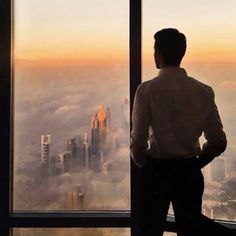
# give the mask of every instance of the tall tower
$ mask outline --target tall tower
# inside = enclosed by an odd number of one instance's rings
[[[61,172],[62,174],[70,171],[71,166],[72,152],[70,151],[64,151],[63,153],[59,154],[59,158],[61,163]]]
[[[107,127],[110,131],[111,125],[111,114],[110,109],[108,106],[106,110],[107,120]]]
[[[99,147],[99,122],[98,117],[96,112],[92,119],[91,126],[91,149],[92,155],[96,156],[98,155]]]
[[[104,149],[105,148],[106,140],[107,118],[107,114],[103,105],[102,104],[99,108],[98,114],[99,128],[99,133],[100,149]]]
[[[67,151],[71,151],[72,153],[72,154],[73,159],[76,155],[77,149],[76,142],[75,138],[70,138],[67,142]]]
[[[73,190],[68,192],[67,195],[67,209],[72,210],[80,210],[84,209],[84,195],[82,191],[82,189],[80,185],[76,185]]]
[[[88,135],[86,132],[84,135],[83,150],[83,165],[87,170],[89,167],[89,146]]]
[[[50,147],[51,139],[51,135],[41,135],[41,162],[49,161],[50,153]]]

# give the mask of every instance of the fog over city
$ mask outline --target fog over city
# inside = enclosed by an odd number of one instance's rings
[[[111,128],[107,142],[107,149],[109,162],[112,167],[108,178],[118,183],[117,188],[122,188],[129,185],[129,140],[128,109],[125,115],[122,107],[128,98],[128,83],[127,70],[124,65],[117,65],[109,69],[99,68],[36,68],[32,67],[28,68],[17,68],[15,71],[15,112],[14,167],[15,171],[14,180],[14,197],[15,209],[24,210],[31,210],[35,209],[39,210],[64,209],[63,204],[58,201],[57,194],[72,191],[73,187],[80,185],[85,188],[98,182],[102,189],[103,176],[98,173],[91,174],[89,170],[79,170],[73,165],[70,172],[62,175],[60,184],[58,184],[58,176],[51,176],[49,184],[46,180],[46,176],[42,175],[41,158],[41,135],[51,135],[50,152],[50,157],[55,157],[66,150],[67,141],[71,138],[75,138],[78,146],[83,144],[84,133],[88,134],[89,142],[91,142],[91,124],[92,118],[101,105],[110,109],[111,117]],[[124,203],[125,199],[116,199],[120,197],[113,197],[114,203],[106,203],[106,199],[104,195],[111,187],[107,187],[103,186],[105,192],[93,198],[104,198],[99,207],[103,207],[114,208],[116,204],[124,209],[129,208],[129,202]],[[119,148],[114,151],[112,146],[116,137],[119,143]],[[126,201],[129,201],[129,190],[124,190],[127,191]],[[111,178],[119,178],[115,181]],[[106,205],[102,206],[104,200]],[[95,186],[89,188],[96,188],[96,183]],[[87,189],[88,192],[93,190]]]
[[[104,193],[98,192],[96,204],[90,199],[93,203],[86,208],[95,208],[99,198],[101,210],[103,203],[108,209],[112,209],[120,205],[121,209],[129,209],[129,203],[113,198],[114,202],[107,204],[106,193],[112,190],[109,185],[96,185],[97,181],[105,184],[103,174],[95,173],[91,175],[90,171],[72,169],[69,173],[63,175],[62,182],[58,183],[58,177],[53,175],[50,179],[50,184],[45,190],[44,179],[40,171],[41,145],[40,141],[41,135],[50,134],[51,138],[50,155],[56,156],[66,150],[67,140],[73,137],[83,141],[84,134],[88,133],[91,142],[91,120],[101,105],[110,108],[112,129],[112,136],[119,138],[120,146],[116,151],[109,150],[109,160],[113,167],[109,178],[116,177],[118,189],[129,185],[129,126],[123,126],[124,119],[121,106],[128,97],[128,71],[126,66],[117,64],[109,67],[102,66],[54,67],[20,67],[15,70],[15,144],[14,162],[15,166],[14,187],[15,192],[14,201],[16,210],[34,210],[66,209],[58,199],[58,194],[69,192],[76,186],[81,185],[84,193],[95,193],[97,188],[103,189]],[[216,95],[216,100],[228,139],[228,147],[224,154],[203,170],[206,182],[203,208],[203,212],[210,217],[235,220],[236,184],[236,164],[235,157],[236,149],[235,106],[232,102],[235,98],[236,85],[231,74],[217,68],[213,74],[211,65],[203,70],[196,65],[189,69],[189,74],[212,86]],[[111,150],[113,145],[110,139],[109,143]],[[155,76],[153,72],[152,77],[143,75],[147,78],[151,78]]]

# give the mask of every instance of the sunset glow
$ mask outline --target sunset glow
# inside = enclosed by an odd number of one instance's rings
[[[88,60],[106,60],[120,59],[125,60],[127,56],[128,50],[127,40],[128,34],[128,16],[127,12],[128,6],[128,2],[124,1],[119,1],[115,2],[107,0],[81,1],[71,0],[69,4],[65,1],[61,0],[55,0],[51,1],[43,0],[39,1],[23,0],[17,0],[15,4],[14,41],[15,41],[14,54],[15,58],[29,60],[41,59],[79,60],[83,59]]]
[[[69,4],[62,0],[57,0],[49,1],[43,0],[39,1],[22,0],[14,2],[17,10],[15,16],[15,40],[16,42],[14,54],[16,59],[36,60],[58,60],[68,62],[70,59],[72,63],[76,60],[91,60],[107,62],[112,59],[125,60],[128,55],[128,49],[127,40],[129,23],[127,16],[127,11],[128,1],[111,1],[107,0],[81,1],[71,0]],[[152,62],[153,46],[153,34],[162,28],[169,27],[177,28],[186,34],[188,41],[188,48],[186,56],[187,63],[191,63],[195,61],[202,62],[211,60],[213,63],[219,61],[227,63],[232,62],[236,60],[236,34],[234,22],[236,21],[235,11],[236,9],[236,2],[232,0],[227,1],[227,5],[223,0],[219,0],[211,4],[203,0],[191,2],[186,0],[178,1],[177,5],[171,0],[158,2],[153,0],[143,1],[143,60]],[[126,30],[127,34],[123,34]]]

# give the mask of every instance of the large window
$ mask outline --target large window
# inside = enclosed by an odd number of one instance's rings
[[[233,104],[235,85],[233,75],[235,64],[235,48],[233,44],[236,38],[234,20],[235,2],[229,1],[226,6],[222,1],[217,1],[211,6],[203,1],[193,3],[182,0],[177,4],[172,1],[158,1],[144,0],[141,9],[141,0],[121,0],[117,1],[101,0],[49,0],[0,0],[0,86],[1,108],[0,137],[2,148],[0,163],[0,215],[1,221],[0,234],[8,236],[55,235],[113,235],[136,236],[138,231],[139,215],[138,195],[139,177],[136,169],[130,161],[129,150],[130,113],[136,88],[144,80],[153,78],[157,72],[153,62],[153,33],[164,27],[175,27],[186,33],[189,43],[184,65],[190,74],[211,85],[216,93],[217,102],[228,137],[229,143],[227,152],[204,171],[207,181],[204,199],[204,214],[222,220],[235,220],[234,204],[236,199],[234,191],[235,164],[234,157],[235,130],[233,117],[235,110]],[[175,232],[174,217],[168,216],[165,230]],[[223,224],[233,227],[233,222],[222,221]],[[141,36],[141,12],[143,14],[142,23],[143,32]],[[165,236],[172,236],[176,233],[165,232]],[[141,37],[142,35],[142,64],[141,61]]]
[[[128,82],[128,2],[124,0],[113,3],[108,0],[101,0],[81,1],[73,0],[69,2],[58,0],[48,1],[14,0],[14,69],[13,73],[14,83],[14,177],[14,210],[101,210],[116,209],[121,210],[130,208],[129,179],[129,105]]]
[[[210,3],[205,1],[188,1],[182,0],[175,4],[171,0],[167,0],[161,4],[157,1],[143,1],[143,76],[143,80],[151,79],[156,76],[157,72],[153,60],[153,36],[157,30],[164,28],[177,28],[187,36],[187,52],[184,58],[182,65],[187,71],[189,75],[209,85],[214,89],[216,100],[228,141],[227,151],[203,169],[205,180],[205,188],[203,202],[203,213],[212,218],[223,220],[236,220],[236,194],[235,190],[236,170],[236,149],[235,142],[236,138],[234,117],[236,113],[235,101],[236,99],[235,91],[236,85],[235,81],[236,65],[236,48],[234,43],[236,39],[236,16],[235,18],[236,2],[233,0],[227,1],[226,5],[224,1],[218,1]]]

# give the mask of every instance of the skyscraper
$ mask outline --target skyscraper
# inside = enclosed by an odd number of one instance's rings
[[[82,189],[80,185],[76,185],[73,190],[68,192],[67,197],[67,209],[70,210],[83,210],[84,208],[84,195],[82,191]]]
[[[59,157],[61,164],[62,173],[65,173],[69,171],[71,167],[72,153],[71,151],[64,151],[63,153],[59,154]]]
[[[102,104],[99,108],[98,114],[99,128],[99,147],[100,149],[104,149],[105,147],[106,142],[107,126],[107,114],[105,110],[105,108]]]
[[[83,150],[83,167],[87,169],[89,169],[90,163],[89,164],[90,160],[89,145],[88,135],[86,132],[84,135]]]
[[[50,147],[51,139],[51,135],[41,135],[41,162],[49,161],[50,155]]]
[[[106,147],[107,137],[107,125],[110,121],[110,111],[108,107],[106,111],[105,108],[102,104],[99,108],[98,113],[95,113],[95,114],[92,119],[91,126],[91,144],[92,142],[91,151],[91,165],[95,171],[101,171],[104,157],[104,152]]]
[[[72,152],[72,156],[73,158],[76,157],[77,151],[76,141],[75,138],[70,138],[67,142],[67,151],[71,151]]]
[[[99,122],[98,117],[96,112],[95,114],[92,118],[91,127],[91,149],[92,155],[97,156],[99,152]]]
[[[108,106],[106,110],[107,120],[107,127],[109,131],[111,128],[111,114],[110,109]]]

